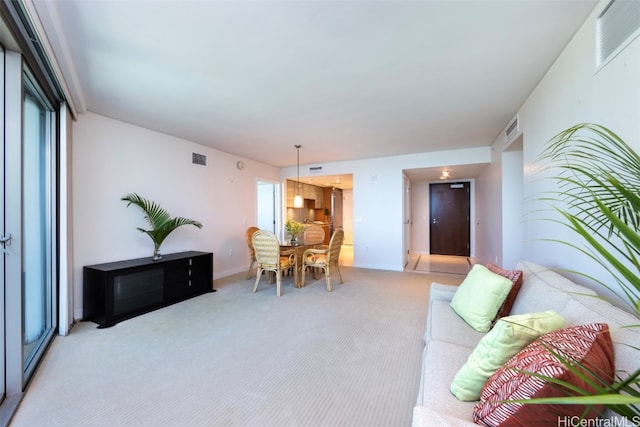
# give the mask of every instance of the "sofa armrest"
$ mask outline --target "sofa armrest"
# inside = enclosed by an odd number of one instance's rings
[[[436,282],[432,282],[429,288],[429,299],[426,323],[425,334],[423,339],[426,344],[430,340],[432,328],[432,323],[433,321],[431,316],[433,303],[435,301],[443,301],[450,302],[458,288],[458,286],[442,284]]]
[[[451,301],[459,286],[452,285],[448,285],[435,282],[432,282],[429,289],[429,298],[430,302],[434,300],[438,300]]]

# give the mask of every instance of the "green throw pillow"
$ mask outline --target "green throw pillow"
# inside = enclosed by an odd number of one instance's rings
[[[539,337],[553,331],[563,328],[564,324],[564,319],[553,311],[547,311],[538,313],[514,315],[499,319],[491,330],[480,341],[469,357],[467,361],[457,373],[449,389],[460,401],[475,401],[480,399],[481,390],[490,376],[522,349]]]
[[[481,332],[485,332],[489,331],[498,311],[502,305],[513,285],[512,281],[489,270],[481,264],[475,264],[457,290],[450,304],[453,310],[473,328],[477,331]]]

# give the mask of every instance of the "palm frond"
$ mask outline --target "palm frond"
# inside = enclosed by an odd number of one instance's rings
[[[557,190],[548,192],[544,197],[545,201],[550,202],[563,218],[566,225],[581,237],[590,257],[611,273],[622,291],[622,298],[628,301],[636,312],[640,315],[640,157],[628,144],[612,131],[601,125],[584,123],[573,126],[559,133],[551,139],[540,156],[540,160],[549,163],[542,170],[549,172]]]
[[[120,199],[129,203],[126,206],[133,204],[139,207],[144,212],[145,218],[151,228],[147,230],[139,227],[138,230],[145,233],[154,241],[155,250],[154,254],[169,234],[177,228],[184,225],[192,225],[202,229],[202,224],[194,220],[182,217],[178,217],[172,218],[169,213],[158,204],[143,197],[135,193],[130,193]]]
[[[584,273],[576,272],[602,285],[630,304],[636,316],[640,317],[640,155],[615,133],[602,125],[583,123],[571,127],[552,137],[538,159],[546,165],[538,170],[542,175],[554,181],[553,190],[547,191],[538,200],[549,205],[555,216],[542,219],[561,224],[576,234],[580,239],[579,243],[552,239],[547,240],[563,244],[580,252],[600,265],[615,281],[617,288]],[[585,367],[555,352],[554,356],[576,375],[588,382],[590,390],[580,390],[571,384],[532,373],[527,373],[564,389],[566,396],[512,402],[531,404],[559,404],[604,405],[619,414],[628,417],[640,417],[640,370],[616,377],[612,384],[600,380],[595,373],[584,371]],[[539,209],[538,213],[548,213],[547,209]]]

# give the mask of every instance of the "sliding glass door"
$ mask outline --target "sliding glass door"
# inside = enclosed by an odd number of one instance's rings
[[[22,2],[4,2],[0,3],[0,256],[0,420],[9,420],[57,328],[58,238],[58,148],[59,132],[56,125],[62,99],[59,88],[46,67],[48,61],[42,55],[41,45],[35,37]]]
[[[57,263],[56,232],[56,202],[57,186],[55,112],[18,52],[4,52],[2,106],[3,110],[2,167],[0,194],[2,267],[0,296],[2,300],[0,321],[4,323],[0,329],[3,361],[0,365],[0,373],[3,396],[14,405],[28,382],[53,335],[56,327],[56,267]]]
[[[29,376],[36,361],[53,333],[55,299],[54,285],[55,259],[55,208],[54,198],[55,192],[55,180],[53,159],[55,158],[54,113],[35,82],[28,73],[24,73],[23,115],[22,206],[23,228],[22,232],[23,278],[23,338],[23,362],[25,374]]]

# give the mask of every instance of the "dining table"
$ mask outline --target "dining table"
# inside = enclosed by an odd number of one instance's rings
[[[325,243],[321,240],[313,241],[306,241],[299,239],[293,241],[289,240],[285,240],[280,243],[280,248],[281,252],[286,251],[295,250],[296,256],[296,266],[295,283],[295,287],[302,287],[300,278],[303,265],[303,261],[302,257],[305,250],[323,245]]]

